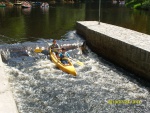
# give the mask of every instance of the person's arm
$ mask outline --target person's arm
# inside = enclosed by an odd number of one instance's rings
[[[58,43],[57,45],[60,50],[60,47]]]
[[[53,49],[53,44],[49,46],[49,49]]]
[[[66,53],[67,57],[71,59],[72,59],[70,55],[68,54],[70,53]]]
[[[61,54],[60,52],[59,57],[62,58],[62,53]]]

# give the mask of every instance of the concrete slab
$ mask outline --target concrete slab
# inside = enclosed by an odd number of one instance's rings
[[[3,63],[1,59],[1,54],[0,56],[0,74],[1,72],[0,77],[0,113],[18,113],[18,112],[15,101],[14,100],[12,92],[11,92],[9,84],[8,79],[5,75],[4,67]]]

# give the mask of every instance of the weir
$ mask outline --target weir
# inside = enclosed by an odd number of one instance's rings
[[[1,54],[0,56],[0,73],[1,71],[0,78],[0,113],[18,113],[18,112],[15,101],[13,97],[13,95],[10,88],[7,76],[5,75],[4,66],[1,58]]]
[[[100,22],[100,26],[97,21],[78,21],[76,24],[76,29],[77,33],[85,38],[86,41],[88,46],[95,52],[100,55],[101,55],[124,68],[127,69],[132,72],[139,76],[149,80],[150,82],[150,35],[145,34],[135,31],[117,26],[112,25]]]
[[[81,55],[79,48],[68,50],[68,52],[74,60],[83,62],[84,64],[82,67],[75,62],[73,62],[78,75],[75,77],[71,75],[64,72],[56,67],[54,63],[52,63],[47,55],[40,53],[34,53],[33,51],[37,46],[45,48],[47,47],[46,41],[50,44],[52,44],[52,40],[46,40],[42,39],[35,42],[29,42],[5,45],[7,44],[0,45],[0,49],[2,54],[2,61],[6,61],[4,65],[0,58],[0,69],[1,73],[0,80],[0,89],[6,89],[4,90],[0,90],[0,113],[17,113],[13,110],[15,110],[17,104],[18,113],[27,113],[31,112],[38,113],[59,113],[66,112],[70,113],[76,111],[74,112],[80,113],[84,112],[88,113],[103,112],[110,112],[115,113],[117,112],[126,113],[126,111],[133,113],[135,112],[139,112],[146,113],[150,108],[149,103],[150,101],[149,84],[143,80],[138,81],[133,78],[137,78],[132,74],[107,61],[100,56],[97,55],[88,48],[87,49],[88,53],[85,55]],[[81,45],[84,41],[81,37],[76,34],[76,30],[68,33],[65,36],[64,40],[58,40],[58,42],[62,47],[66,46]],[[14,96],[16,103],[16,105],[12,97]],[[10,89],[14,90],[13,91],[13,95],[12,94]],[[10,96],[6,95],[9,91]],[[119,105],[118,101],[122,102]],[[1,78],[6,77],[4,80]],[[25,51],[28,54],[24,54]],[[9,83],[7,78],[7,77],[9,78]],[[127,103],[130,101],[132,103]]]

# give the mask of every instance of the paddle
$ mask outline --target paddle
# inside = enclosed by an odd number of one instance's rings
[[[82,66],[85,65],[81,62],[77,60],[73,59],[71,59],[71,60],[76,62],[78,65]]]
[[[79,65],[82,66],[85,65],[81,62],[77,60],[73,59],[70,59],[74,61]],[[36,48],[34,51],[34,52],[39,53],[41,53],[43,50],[39,48]]]
[[[76,59],[68,58],[72,61],[73,61],[79,65],[82,66],[84,65],[84,63],[79,61],[80,60],[74,60]]]
[[[42,53],[40,52],[45,51],[40,48],[36,48],[34,51],[34,52],[38,53]],[[71,59],[74,61],[79,65],[81,66],[85,65],[83,63],[77,60]],[[48,42],[44,40],[48,45],[49,47],[49,43]],[[55,49],[57,49],[56,47]],[[60,49],[59,47],[58,49]],[[78,46],[78,48],[79,48],[79,47]]]
[[[43,51],[45,51],[39,48],[37,48],[33,50],[35,51],[33,52],[40,53]],[[59,47],[58,50],[60,50]],[[57,49],[56,47],[55,49]]]
[[[77,63],[81,66],[85,65],[82,63],[84,62],[77,61],[75,62]]]
[[[34,51],[34,52],[39,53],[41,53],[43,50],[39,48],[36,48]]]

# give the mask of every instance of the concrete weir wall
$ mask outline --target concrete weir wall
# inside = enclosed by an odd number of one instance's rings
[[[0,74],[1,72],[0,77],[0,113],[18,113],[18,112],[15,101],[14,100],[12,93],[10,89],[8,79],[5,74],[3,63],[1,58],[1,54],[0,56]]]
[[[150,35],[148,35],[141,33],[128,29],[112,25],[100,22],[100,26],[97,21],[78,21],[76,24],[76,30],[79,35],[83,36],[87,42],[87,44],[92,50],[98,54],[99,54],[127,69],[140,76],[149,80],[150,82]]]

